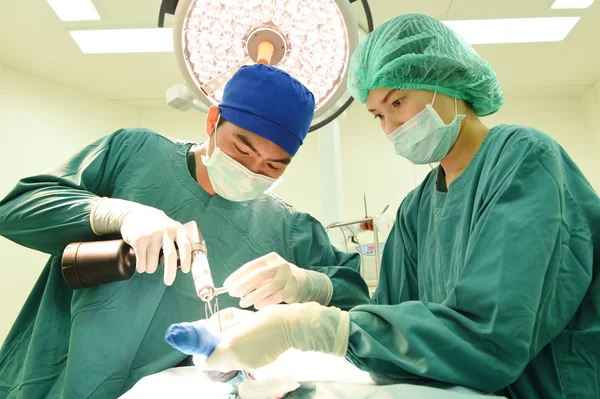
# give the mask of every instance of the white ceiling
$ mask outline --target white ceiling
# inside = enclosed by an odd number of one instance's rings
[[[162,105],[166,88],[183,80],[177,68],[173,53],[137,54],[83,54],[67,32],[72,29],[127,28],[156,27],[160,0],[92,0],[101,16],[101,21],[81,22],[64,22],[58,19],[45,0],[1,0],[0,5],[0,64],[92,93],[105,98],[140,108],[150,108]],[[496,70],[507,93],[514,95],[561,95],[578,96],[583,94],[600,79],[600,0],[586,10],[551,10],[552,0],[369,0],[376,26],[392,16],[408,12],[426,13],[440,19],[469,19],[562,16],[581,16],[581,20],[565,40],[557,43],[490,45],[475,46],[481,55],[489,61]],[[361,26],[367,26],[359,1],[352,5]],[[168,15],[166,25],[169,26],[172,17]]]

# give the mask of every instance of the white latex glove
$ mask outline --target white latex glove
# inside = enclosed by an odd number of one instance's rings
[[[233,273],[225,280],[224,285],[228,290],[229,296],[241,298],[240,307],[245,308],[253,306],[257,309],[261,309],[267,306],[282,303],[291,303],[316,302],[325,306],[329,304],[333,293],[333,286],[329,277],[322,273],[301,268],[288,262],[276,253],[271,253],[246,264]]]
[[[290,348],[294,348],[303,351],[316,351],[342,357],[346,354],[349,336],[349,313],[333,307],[325,307],[312,302],[310,303],[270,306],[243,319],[235,326],[223,333],[221,342],[214,351],[206,360],[205,367],[211,370],[218,370],[223,372],[242,369],[255,369],[271,363]]]
[[[206,321],[209,329],[214,333],[219,335],[237,325],[244,320],[256,312],[231,307],[230,308],[226,308],[214,314]],[[206,361],[206,357],[202,355],[193,355],[193,364],[201,371],[207,370]],[[220,317],[220,327],[219,322],[218,317]]]
[[[162,249],[164,260],[164,281],[165,285],[171,285],[176,277],[177,267],[177,251],[179,251],[181,270],[185,273],[189,273],[191,266],[191,244],[182,224],[170,218],[161,210],[129,201],[119,199],[103,198],[95,204],[90,216],[90,221],[92,229],[96,235],[100,235],[120,232],[125,242],[135,249],[136,257],[136,270],[140,273],[146,272],[151,274],[156,271],[159,263],[160,250]]]

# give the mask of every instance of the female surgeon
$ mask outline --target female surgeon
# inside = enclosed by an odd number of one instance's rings
[[[259,367],[272,361],[289,348],[329,353],[345,357],[363,370],[400,381],[423,379],[460,385],[513,398],[600,398],[600,199],[567,153],[549,136],[534,128],[515,125],[487,126],[478,118],[498,112],[504,101],[497,77],[491,66],[449,28],[431,17],[413,13],[391,19],[372,32],[356,51],[350,63],[349,89],[377,120],[398,155],[418,164],[440,163],[402,202],[384,251],[379,287],[371,302],[346,311],[313,303],[269,306],[255,313],[225,310],[222,318],[233,319],[221,343],[205,363],[207,368],[225,370]],[[230,291],[242,297],[260,287],[244,283],[244,268],[229,279]]]

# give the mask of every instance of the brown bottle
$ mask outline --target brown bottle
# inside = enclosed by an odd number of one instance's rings
[[[132,277],[135,272],[136,264],[136,257],[134,249],[122,240],[112,240],[108,241],[84,242],[70,243],[63,252],[61,268],[64,280],[71,288],[76,289],[86,288],[112,282],[126,280]]]
[[[130,279],[136,271],[136,257],[134,249],[122,239],[115,240],[84,242],[77,242],[69,244],[63,252],[61,266],[63,277],[68,286],[74,289],[88,288],[108,283]],[[192,250],[198,250],[206,253],[206,246],[202,234],[194,220],[183,225],[192,245]],[[163,264],[162,249],[160,253],[159,264]],[[180,266],[179,257],[176,265]]]

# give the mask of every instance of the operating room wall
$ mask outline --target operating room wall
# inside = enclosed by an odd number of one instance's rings
[[[573,159],[596,190],[600,192],[600,180],[597,172],[599,163],[595,149],[596,137],[588,122],[582,97],[558,96],[534,97],[518,97],[508,98],[505,106],[496,114],[485,119],[490,126],[502,123],[513,123],[532,126],[544,131],[558,141],[566,150]]]
[[[600,79],[594,87],[594,91],[596,99],[595,104],[597,111],[594,117],[595,121],[594,125],[596,128],[595,132],[596,146],[595,148],[596,154],[600,154]],[[598,178],[600,181],[600,174],[598,174]]]
[[[582,98],[582,104],[586,118],[586,121],[588,128],[594,139],[594,145],[596,155],[600,153],[600,81],[595,86],[588,90],[588,91]],[[596,173],[595,179],[600,182],[600,174]],[[598,190],[597,185],[596,188]]]
[[[139,114],[137,110],[109,102],[49,81],[25,74],[0,65],[0,171],[0,197],[4,197],[20,178],[34,174],[38,174],[58,164],[90,142],[123,126],[138,125]],[[24,248],[0,237],[0,252],[2,259],[0,270],[0,343],[4,339],[40,272],[48,259],[47,255]]]

